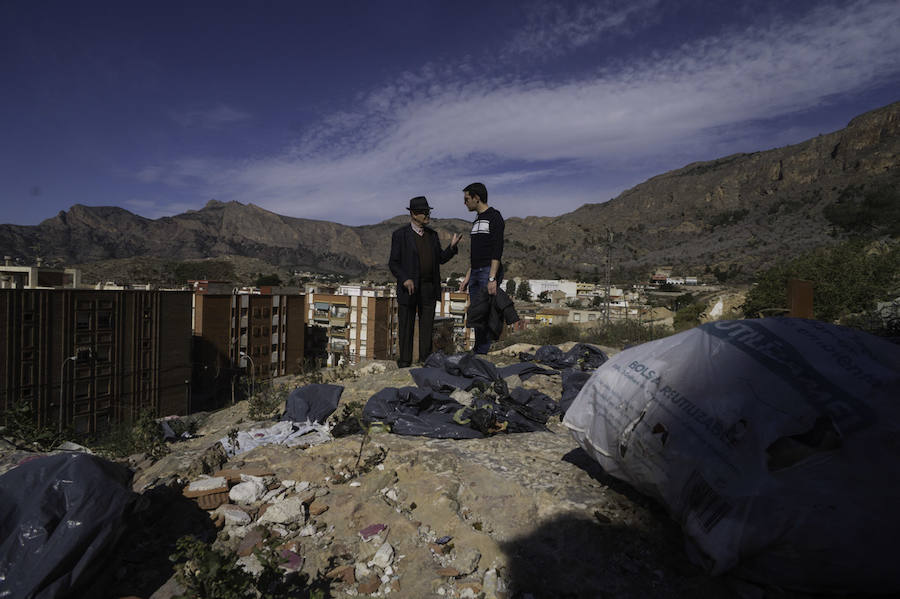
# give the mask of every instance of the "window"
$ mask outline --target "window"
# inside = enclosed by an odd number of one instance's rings
[[[573,316],[573,322],[581,322],[581,314],[579,313],[574,313]]]
[[[92,313],[87,311],[76,311],[76,330],[88,330],[92,328]]]
[[[27,327],[23,327],[22,334],[22,347],[28,349],[33,348],[34,344],[34,328],[30,326],[25,326]]]
[[[107,330],[113,328],[113,316],[112,312],[104,311],[100,311],[97,315],[97,328]]]
[[[90,381],[78,381],[75,386],[75,400],[81,400],[90,398],[91,392],[91,385]]]
[[[596,315],[594,314],[590,314],[588,318],[589,321],[593,321],[596,320]]]
[[[21,385],[25,386],[29,386],[33,384],[33,366],[30,364],[23,364],[21,374]]]
[[[253,312],[253,318],[258,318],[261,316],[259,307],[254,307]]]
[[[98,362],[109,362],[111,354],[110,346],[106,345],[101,346],[97,346],[95,350],[95,357]]]

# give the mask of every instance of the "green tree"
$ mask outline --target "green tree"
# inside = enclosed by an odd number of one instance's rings
[[[538,301],[542,303],[551,303],[550,292],[545,290],[545,291],[540,292],[538,296]]]
[[[697,302],[685,305],[675,313],[673,321],[673,329],[678,332],[700,325],[700,315],[705,311],[705,304]]]
[[[515,297],[516,289],[516,284],[513,279],[509,279],[506,283],[505,290],[507,294],[511,297]]]
[[[516,288],[515,298],[519,300],[526,301],[530,301],[531,297],[531,292],[530,285],[528,280],[523,280]]]
[[[261,274],[256,278],[255,283],[255,287],[266,286],[280,286],[282,282],[279,275],[276,273],[265,275]]]
[[[873,308],[875,302],[895,297],[900,290],[900,244],[882,243],[870,245],[855,239],[836,246],[816,249],[792,260],[784,261],[757,275],[755,284],[748,293],[742,309],[746,317],[766,316],[786,312],[788,307],[787,284],[790,279],[805,279],[813,282],[814,316],[819,320],[835,322],[848,315],[860,313]]]

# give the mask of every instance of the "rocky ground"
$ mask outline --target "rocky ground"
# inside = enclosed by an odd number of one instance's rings
[[[275,533],[289,569],[328,581],[330,597],[360,596],[509,598],[520,597],[684,597],[785,596],[772,590],[764,592],[728,579],[710,577],[689,561],[679,529],[658,504],[607,475],[577,445],[555,417],[546,432],[498,435],[478,440],[441,440],[374,432],[365,442],[359,433],[308,447],[263,446],[228,459],[219,441],[233,428],[244,430],[273,424],[249,420],[244,402],[204,417],[197,437],[170,445],[171,453],[156,462],[133,456],[133,489],[142,494],[143,512],[126,541],[112,576],[115,595],[168,599],[179,592],[168,557],[178,536],[192,534],[215,540],[215,546],[238,552],[246,569],[260,568],[252,549],[261,545],[265,532]],[[346,387],[340,402],[365,401],[378,389],[413,385],[408,369],[397,369],[393,363],[373,363],[338,382]],[[515,377],[508,383],[539,389],[558,400],[562,391],[559,377],[536,376],[523,383]],[[490,358],[499,365],[516,361],[515,352],[525,348],[512,347]],[[7,452],[0,470],[8,468],[18,457]]]

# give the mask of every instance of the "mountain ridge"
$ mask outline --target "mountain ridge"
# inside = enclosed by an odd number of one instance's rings
[[[725,267],[749,273],[772,263],[777,257],[836,242],[842,235],[826,217],[827,207],[874,188],[897,189],[900,178],[900,101],[853,118],[846,128],[798,143],[765,151],[733,154],[709,161],[695,162],[650,178],[606,202],[584,204],[573,211],[554,217],[507,218],[506,276],[548,277],[596,276],[605,269],[608,232],[614,237],[609,253],[617,274],[644,272],[662,263],[700,272]],[[209,201],[200,209],[152,220],[114,206],[91,207],[78,204],[34,226],[0,224],[0,251],[28,262],[39,256],[54,263],[79,264],[144,257],[195,260],[226,256],[241,256],[262,260],[276,268],[333,272],[349,276],[390,280],[386,267],[391,231],[406,220],[401,214],[375,224],[356,226],[280,215],[251,203]],[[453,233],[466,233],[470,221],[459,219],[435,219],[434,226],[445,244]],[[446,268],[446,273],[466,271],[465,248]]]

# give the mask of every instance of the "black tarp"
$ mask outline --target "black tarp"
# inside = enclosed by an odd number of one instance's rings
[[[462,439],[484,437],[481,432],[468,426],[457,423],[454,419],[456,414],[465,409],[463,405],[444,394],[429,388],[404,387],[402,388],[386,388],[379,391],[369,399],[363,411],[363,419],[367,424],[382,423],[390,426],[391,431],[397,434],[404,435]]]
[[[309,421],[324,424],[329,416],[336,410],[344,387],[339,385],[327,384],[309,384],[292,391],[286,401],[285,412],[281,418],[282,421],[303,422]]]
[[[532,360],[559,369],[572,368],[576,367],[583,370],[596,369],[609,359],[603,351],[588,344],[578,343],[566,352],[555,346],[549,345],[541,346],[533,355],[527,354],[520,354],[520,358],[525,361]]]
[[[95,596],[97,581],[102,578],[113,548],[125,528],[125,524],[138,496],[129,489],[131,474],[127,468],[92,455],[79,453],[67,453],[40,457],[22,464],[0,476],[0,597],[12,599],[46,599]]]

